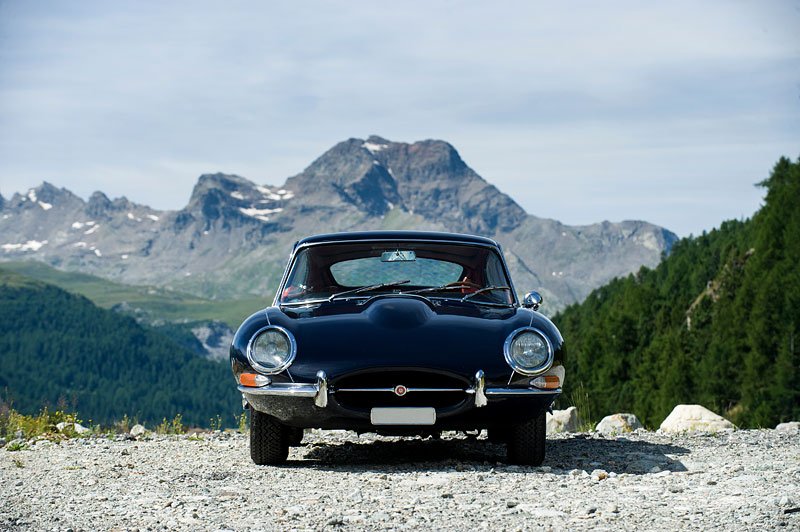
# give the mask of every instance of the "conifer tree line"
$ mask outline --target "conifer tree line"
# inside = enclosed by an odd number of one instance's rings
[[[55,409],[61,404],[77,411],[83,420],[108,425],[127,416],[152,425],[181,413],[184,422],[196,426],[208,426],[211,419],[219,415],[223,425],[233,427],[241,408],[229,365],[199,357],[167,336],[136,323],[132,318],[98,307],[84,297],[71,294],[59,288],[0,269],[0,399],[23,414],[34,414],[45,405]]]
[[[655,270],[646,268],[593,291],[584,302],[570,306],[554,318],[568,345],[564,401],[585,402],[593,418],[624,411],[635,413],[645,424],[656,428],[677,403],[699,403],[723,415],[742,427],[771,427],[781,421],[800,420],[800,162],[781,157],[768,178],[758,185],[766,189],[765,205],[748,221],[726,221],[716,230],[680,240]]]

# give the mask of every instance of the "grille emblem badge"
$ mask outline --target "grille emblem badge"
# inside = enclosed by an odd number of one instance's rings
[[[407,387],[403,385],[396,385],[394,389],[394,393],[399,397],[401,397],[405,395],[408,391]]]

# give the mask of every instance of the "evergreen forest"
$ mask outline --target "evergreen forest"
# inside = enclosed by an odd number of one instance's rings
[[[21,413],[32,414],[44,406],[72,408],[93,423],[110,424],[126,415],[151,425],[181,414],[184,422],[196,426],[209,426],[210,420],[219,416],[223,425],[234,426],[241,408],[229,365],[200,358],[187,348],[179,345],[166,335],[140,325],[130,317],[97,307],[86,298],[0,268],[0,388],[3,400]]]
[[[800,210],[800,163],[781,157],[768,178],[759,184],[766,192],[764,204],[750,220],[724,222],[718,229],[678,241],[665,259],[654,269],[645,268],[593,291],[584,302],[570,306],[554,318],[568,345],[565,399],[584,406],[584,415],[596,419],[615,412],[633,412],[649,427],[657,427],[677,403],[700,403],[743,427],[773,427],[778,422],[800,419]]]

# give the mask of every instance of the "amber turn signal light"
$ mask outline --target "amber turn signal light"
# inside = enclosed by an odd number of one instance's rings
[[[544,389],[556,389],[560,387],[560,380],[558,376],[554,375],[545,375],[534,378],[530,381],[530,385],[537,388]]]
[[[270,384],[271,381],[269,377],[263,375],[252,373],[242,373],[239,377],[239,381],[241,385],[251,387],[261,387]]]

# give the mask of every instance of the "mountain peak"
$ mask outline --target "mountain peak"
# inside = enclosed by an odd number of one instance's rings
[[[54,185],[47,181],[43,181],[39,186],[34,189],[37,193],[42,194],[59,194],[66,193],[70,194],[67,190],[62,188],[60,189]]]
[[[289,179],[286,184],[320,204],[328,204],[333,193],[344,203],[351,204],[371,215],[382,215],[396,206],[431,220],[444,220],[447,224],[480,234],[493,234],[498,230],[508,230],[520,224],[527,215],[519,205],[485,181],[466,164],[452,145],[442,140],[429,139],[411,143],[393,142],[377,135],[371,135],[366,140],[352,138],[337,144],[318,158],[302,173]]]
[[[231,174],[216,173],[214,174],[204,174],[199,177],[190,197],[189,207],[202,203],[209,194],[224,197],[224,201],[239,205],[250,205],[256,203],[265,203],[289,199],[294,195],[288,190],[277,187],[259,185],[243,177]]]
[[[240,187],[253,187],[254,183],[243,177],[233,174],[227,174],[218,172],[216,173],[202,174],[198,179],[197,183],[194,190],[206,188],[221,188],[227,191],[235,190]]]
[[[401,202],[395,179],[390,170],[376,154],[394,144],[380,137],[373,135],[367,141],[357,138],[351,138],[336,144],[311,163],[302,173],[288,179],[286,183],[287,188],[304,197],[306,201],[318,205],[330,205],[332,201],[339,204],[349,204],[372,216],[380,216]]]
[[[93,218],[108,218],[108,211],[112,208],[112,203],[108,197],[101,191],[95,191],[89,198],[86,208],[86,213]]]
[[[249,224],[255,221],[262,223],[270,221],[270,216],[282,211],[284,203],[295,196],[289,189],[259,185],[238,175],[216,173],[200,175],[194,188],[189,203],[184,211],[205,220],[206,229],[218,219],[223,219],[223,225],[229,228],[231,219]]]
[[[384,149],[395,143],[376,135],[372,135],[367,138],[366,142],[359,139],[352,139],[361,143],[361,148],[365,149],[371,153],[374,154]]]
[[[29,208],[36,206],[47,212],[54,206],[61,206],[70,203],[76,203],[81,204],[84,202],[65,188],[58,188],[46,181],[38,186],[30,189],[24,194],[15,193],[9,202],[0,196],[0,208],[6,207]]]
[[[254,186],[253,183],[237,175],[220,173],[216,173],[202,174],[198,179],[192,191],[190,199],[187,208],[191,210],[203,204],[209,196],[229,197],[234,192],[241,188],[248,188]]]

